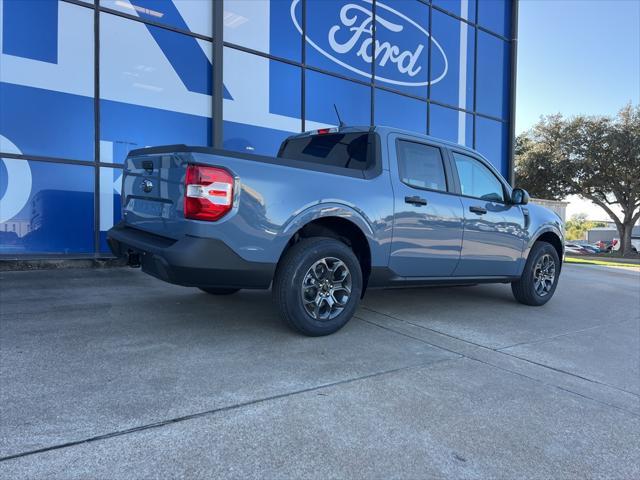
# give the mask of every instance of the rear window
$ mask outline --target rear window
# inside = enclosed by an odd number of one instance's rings
[[[358,132],[360,133],[335,133],[296,138],[286,140],[281,147],[278,156],[283,158],[357,170],[366,170],[374,166],[373,147],[373,134]]]

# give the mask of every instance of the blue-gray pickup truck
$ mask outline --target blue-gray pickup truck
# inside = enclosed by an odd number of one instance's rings
[[[275,304],[288,324],[306,335],[327,335],[348,323],[366,290],[375,287],[476,284],[483,282],[510,283],[516,300],[528,305],[541,306],[553,296],[559,277],[564,248],[563,229],[560,218],[550,210],[529,203],[527,191],[512,188],[483,156],[467,148],[426,136],[384,127],[342,127],[322,129],[289,137],[282,144],[276,158],[209,148],[179,145],[133,150],[126,159],[122,189],[123,220],[108,232],[108,241],[114,254],[128,257],[129,264],[164,281],[197,288],[214,295],[232,294],[240,289],[272,289]]]

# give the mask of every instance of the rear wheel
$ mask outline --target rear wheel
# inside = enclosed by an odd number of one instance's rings
[[[362,276],[360,264],[354,252],[343,242],[328,237],[315,237],[301,240],[289,250],[279,264],[274,281],[273,292],[274,301],[288,325],[307,336],[318,336],[331,334],[343,327],[352,317],[358,305],[362,290]]]
[[[536,242],[532,248],[524,268],[521,278],[511,284],[513,294],[517,301],[524,304],[534,306],[541,306],[548,302],[554,294],[557,284],[560,271],[560,261],[556,250],[551,244],[544,242]]]
[[[235,288],[221,288],[197,287],[204,292],[214,295],[230,295],[235,293],[239,291],[241,289]]]

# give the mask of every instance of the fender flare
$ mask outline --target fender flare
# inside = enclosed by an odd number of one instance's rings
[[[376,239],[374,229],[371,222],[364,213],[351,206],[342,203],[334,202],[323,202],[308,207],[296,213],[284,226],[281,233],[285,241],[282,249],[280,253],[280,258],[293,235],[306,225],[318,219],[336,217],[349,221],[359,228],[364,235],[369,245],[369,249],[371,253],[372,266],[376,260],[380,261],[384,255],[381,251],[381,247]]]
[[[523,258],[526,260],[528,257],[531,249],[536,241],[544,234],[549,232],[553,233],[558,236],[562,245],[564,251],[564,235],[560,229],[556,225],[550,224],[544,224],[535,231],[530,237],[524,252]],[[560,259],[562,262],[562,255]]]

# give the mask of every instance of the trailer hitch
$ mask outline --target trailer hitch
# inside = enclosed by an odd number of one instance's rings
[[[136,253],[131,250],[128,251],[127,260],[127,264],[132,268],[137,268],[141,267],[140,254]]]

